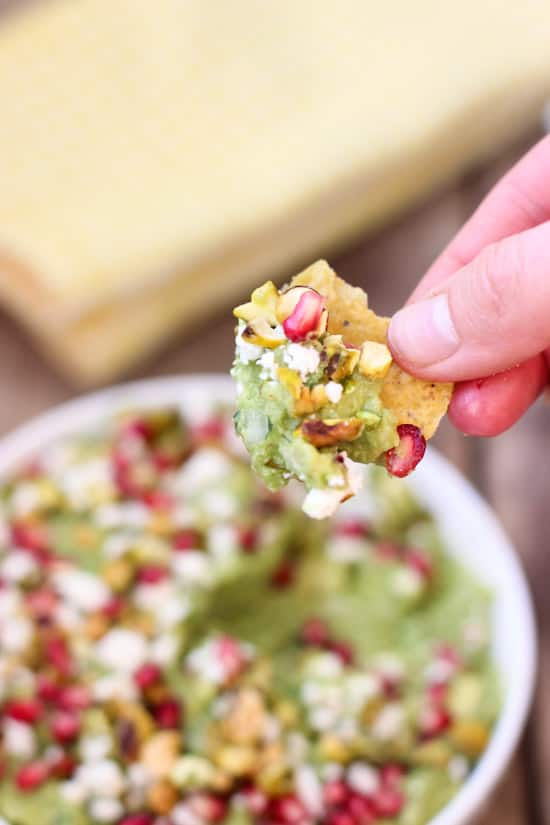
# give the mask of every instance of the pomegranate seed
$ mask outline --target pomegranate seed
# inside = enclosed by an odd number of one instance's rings
[[[45,647],[45,655],[47,660],[60,674],[65,676],[69,675],[72,669],[72,658],[66,641],[61,637],[54,637],[47,640]]]
[[[373,804],[371,800],[359,794],[353,794],[350,798],[346,806],[346,810],[353,818],[356,825],[371,825],[377,818]]]
[[[222,440],[225,434],[225,421],[221,418],[211,418],[199,423],[192,428],[192,439],[197,442],[216,441]]]
[[[350,790],[344,781],[340,780],[336,780],[327,783],[323,789],[323,796],[325,803],[328,807],[336,807],[344,805],[350,797]]]
[[[26,597],[26,603],[29,610],[34,619],[38,621],[51,618],[53,615],[57,606],[58,600],[56,595],[53,591],[46,588],[41,588],[29,592]]]
[[[422,712],[419,719],[419,729],[423,739],[427,739],[435,737],[447,730],[451,723],[451,717],[447,710],[441,707],[431,706],[427,706]]]
[[[349,665],[353,664],[354,658],[354,653],[352,648],[348,643],[340,641],[332,641],[327,644],[327,649],[338,657],[344,665]]]
[[[37,554],[38,557],[49,551],[49,545],[47,531],[41,524],[20,523],[11,524],[11,539],[13,544],[20,548],[25,549]]]
[[[123,611],[125,607],[125,603],[123,599],[119,597],[111,597],[108,601],[104,603],[100,610],[101,613],[108,618],[113,619],[118,617]]]
[[[393,788],[399,787],[405,775],[405,769],[400,765],[396,763],[389,763],[382,766],[380,770],[380,775],[381,785]]]
[[[191,529],[183,530],[176,534],[173,540],[173,548],[178,551],[183,551],[200,548],[202,547],[202,542],[201,537],[198,531]]]
[[[130,814],[124,817],[117,825],[153,825],[154,819],[153,815],[143,812],[141,813],[136,813]]]
[[[264,792],[252,785],[241,788],[239,793],[248,809],[253,815],[258,816],[262,814],[266,810],[268,803],[268,797]]]
[[[372,797],[372,801],[376,814],[381,817],[393,817],[398,815],[403,807],[404,803],[404,795],[398,791],[392,788],[381,786]]]
[[[240,528],[238,531],[238,539],[240,547],[245,553],[252,553],[257,549],[258,543],[258,533],[256,529],[252,528]]]
[[[66,753],[62,753],[49,763],[49,771],[50,775],[58,779],[65,779],[71,776],[75,770],[78,764],[75,758],[71,755]]]
[[[426,552],[420,549],[413,548],[407,550],[405,554],[405,563],[419,574],[422,578],[426,580],[431,578],[433,574],[433,564],[432,560]]]
[[[462,658],[456,649],[451,644],[443,643],[438,645],[435,651],[436,658],[443,660],[453,666],[458,670],[463,667],[463,662]]]
[[[69,711],[77,711],[86,710],[92,704],[92,698],[89,689],[84,685],[73,684],[62,688],[58,700],[59,706],[63,709]]]
[[[137,576],[137,582],[144,584],[157,584],[164,580],[168,577],[168,570],[166,567],[158,565],[147,565],[139,569]]]
[[[278,798],[272,801],[269,807],[274,819],[287,825],[300,825],[309,822],[310,818],[307,811],[301,801],[295,795],[287,795]]]
[[[80,731],[80,721],[77,716],[73,713],[65,711],[61,711],[54,715],[51,724],[51,731],[53,738],[61,744],[69,743],[76,738]]]
[[[399,545],[389,540],[383,540],[376,543],[375,548],[375,552],[378,557],[385,560],[395,560],[400,558],[401,554],[401,549]]]
[[[173,498],[168,494],[159,490],[151,490],[143,493],[142,500],[147,506],[154,510],[167,510],[171,508],[173,504]]]
[[[157,705],[153,710],[153,714],[158,726],[165,729],[178,728],[181,722],[182,714],[182,710],[180,702],[176,699],[171,698],[165,700]]]
[[[293,583],[295,572],[295,567],[291,562],[286,561],[281,563],[277,569],[273,573],[270,580],[272,586],[278,589],[284,589]]]
[[[31,791],[43,784],[48,779],[50,771],[47,763],[36,761],[27,764],[21,767],[16,773],[15,780],[17,787],[24,792]]]
[[[347,519],[347,520],[337,523],[335,527],[335,531],[336,535],[352,538],[364,538],[369,535],[369,525],[364,521],[357,519]]]
[[[346,811],[342,810],[343,811],[335,811],[328,816],[327,821],[327,825],[357,825],[355,820],[352,814]]]
[[[323,620],[315,617],[312,617],[306,621],[302,627],[300,634],[301,639],[305,644],[315,646],[323,646],[329,643],[330,635],[328,626]]]
[[[152,460],[155,467],[160,473],[176,467],[181,457],[168,454],[158,449],[152,452]]]
[[[122,423],[119,435],[120,439],[130,438],[134,438],[145,441],[150,441],[154,434],[150,425],[145,419],[139,418],[135,418]]]
[[[225,817],[227,813],[227,801],[219,796],[203,793],[205,794],[197,794],[190,799],[190,806],[193,813],[202,821],[209,823],[217,823],[222,821]]]
[[[326,307],[326,300],[321,294],[312,289],[305,289],[302,294],[292,312],[283,323],[283,329],[286,336],[290,341],[297,342],[305,340],[309,334],[318,330],[321,321],[321,317]]]
[[[448,691],[448,683],[444,682],[432,682],[427,685],[427,695],[433,705],[440,705],[444,703],[447,697]]]
[[[416,467],[423,457],[426,449],[426,441],[420,429],[414,425],[408,424],[402,424],[397,427],[397,432],[400,440],[398,446],[387,451],[385,461],[387,471],[392,475],[399,477],[405,477]]]
[[[134,674],[134,680],[136,684],[141,690],[145,690],[160,681],[162,677],[162,670],[156,663],[144,663]]]
[[[41,702],[37,699],[33,698],[26,699],[12,700],[6,707],[4,713],[9,717],[18,721],[32,725],[38,721],[43,716],[43,707]]]
[[[219,638],[216,648],[216,653],[223,667],[226,680],[232,680],[242,673],[247,664],[247,660],[241,647],[238,641],[228,635],[224,635]]]
[[[400,693],[400,680],[386,673],[379,673],[378,676],[383,694],[387,699],[395,699],[399,697]]]
[[[37,695],[42,701],[49,703],[54,703],[58,701],[60,692],[60,688],[55,679],[48,675],[43,673],[37,675],[36,689]]]

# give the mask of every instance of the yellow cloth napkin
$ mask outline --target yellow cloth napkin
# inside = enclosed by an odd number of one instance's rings
[[[550,5],[534,0],[515,3],[468,0],[456,5],[433,0],[373,2],[369,0],[232,0],[223,4],[215,0],[49,0],[7,16],[0,30],[0,296],[32,329],[63,367],[84,383],[110,378],[176,331],[249,290],[250,284],[290,267],[374,223],[498,147],[532,123],[550,86]]]

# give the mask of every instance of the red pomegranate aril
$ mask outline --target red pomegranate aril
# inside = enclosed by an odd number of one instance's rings
[[[50,776],[60,779],[65,779],[71,776],[77,767],[77,760],[70,754],[66,753],[62,753],[51,761],[49,764],[49,770]]]
[[[272,586],[278,589],[284,589],[293,583],[295,572],[295,566],[290,562],[286,561],[281,563],[277,569],[273,573],[270,580]]]
[[[92,698],[89,689],[84,685],[75,684],[64,687],[59,694],[58,703],[61,708],[68,711],[80,711],[85,710],[92,704]]]
[[[378,816],[390,818],[398,815],[402,809],[405,801],[403,794],[397,790],[392,788],[381,786],[375,793],[372,798],[372,802],[375,812]]]
[[[323,312],[326,306],[325,298],[319,293],[312,289],[305,289],[290,315],[284,320],[282,325],[285,334],[288,339],[294,342],[299,342],[305,340],[310,333],[318,331],[319,326]]]
[[[327,625],[321,618],[312,617],[305,622],[301,628],[300,637],[305,644],[315,646],[323,646],[329,643],[330,639],[330,633]]]
[[[134,681],[141,690],[145,690],[160,681],[162,677],[162,670],[156,663],[144,663],[134,674]]]
[[[258,543],[258,531],[254,528],[240,528],[238,531],[238,540],[241,550],[246,553],[252,553],[257,549]]]
[[[37,620],[44,619],[48,619],[52,617],[56,609],[58,602],[57,596],[53,591],[46,588],[41,588],[29,592],[26,597],[26,604],[32,616]]]
[[[199,423],[193,427],[191,432],[193,440],[198,442],[213,441],[218,441],[222,440],[225,434],[225,421],[221,418],[211,418]]]
[[[50,774],[50,770],[49,765],[45,762],[36,761],[27,764],[21,767],[17,772],[15,776],[15,782],[19,790],[26,792],[34,790],[46,782]]]
[[[353,794],[347,803],[345,808],[348,813],[351,814],[356,825],[369,825],[376,820],[377,816],[372,801],[359,794]]]
[[[428,739],[433,738],[445,732],[449,727],[451,723],[451,716],[447,710],[439,706],[428,706],[422,712],[419,719],[419,729],[423,739]]]
[[[458,651],[450,644],[442,643],[436,647],[435,653],[436,657],[450,664],[457,670],[463,666],[462,658]]]
[[[339,658],[344,665],[351,665],[354,661],[354,653],[352,648],[348,643],[340,641],[331,641],[326,646],[328,650]]]
[[[54,637],[47,640],[45,647],[45,653],[46,659],[52,667],[56,669],[61,675],[66,676],[70,674],[72,669],[72,658],[66,641],[61,637]]]
[[[182,710],[180,702],[176,699],[171,698],[165,700],[154,707],[153,714],[155,720],[160,728],[167,729],[178,728],[181,722],[182,714]]]
[[[387,471],[392,475],[399,477],[405,477],[415,468],[422,459],[425,453],[426,447],[426,441],[420,429],[414,425],[408,424],[402,424],[397,427],[397,431],[400,441],[397,446],[387,451],[385,461]]]
[[[123,611],[125,607],[125,601],[121,598],[116,596],[111,598],[101,606],[100,612],[107,618],[112,619],[117,618]]]
[[[157,584],[164,580],[168,577],[168,570],[166,567],[159,565],[145,565],[137,572],[137,582],[144,584]]]
[[[42,525],[19,522],[11,524],[11,539],[13,544],[19,548],[26,549],[35,553],[40,557],[42,553],[49,552],[49,544],[47,531]]]
[[[326,820],[327,825],[357,825],[355,818],[353,817],[351,813],[345,810],[336,810],[329,815]]]
[[[61,711],[54,715],[51,724],[51,732],[54,739],[61,744],[64,744],[73,741],[79,734],[81,727],[80,720],[76,714],[66,711]]]
[[[396,543],[389,540],[383,540],[376,543],[374,548],[376,556],[381,559],[389,561],[392,561],[400,558],[402,551],[400,546]]]
[[[268,796],[261,790],[252,785],[243,787],[238,791],[239,795],[243,800],[247,808],[253,815],[258,816],[262,814],[266,810],[268,803]]]
[[[380,769],[380,775],[381,785],[393,788],[399,787],[405,776],[405,769],[400,765],[396,763],[390,763],[383,765]]]
[[[432,682],[426,686],[427,694],[432,704],[437,705],[441,705],[446,701],[448,693],[448,683],[444,682]]]
[[[162,511],[163,510],[169,510],[173,504],[173,499],[169,494],[159,490],[149,490],[142,494],[142,500],[147,506],[154,510]]]
[[[229,635],[224,635],[219,638],[216,648],[216,653],[222,665],[227,680],[235,679],[246,667],[247,661],[239,642]]]
[[[336,535],[352,538],[366,538],[369,534],[369,525],[364,521],[357,519],[349,519],[336,523],[335,530]]]
[[[269,812],[274,819],[287,825],[302,825],[310,821],[310,816],[301,801],[295,795],[289,795],[280,797],[272,801],[269,807]]]
[[[336,807],[344,805],[350,797],[350,789],[343,780],[334,780],[326,784],[323,789],[323,796],[325,804],[329,807]]]
[[[117,825],[153,825],[154,819],[153,815],[145,812],[140,813],[136,813],[130,814],[124,817]]]
[[[129,437],[145,441],[149,441],[153,436],[153,432],[149,423],[144,419],[137,418],[126,421],[122,424],[119,436],[122,440]]]
[[[196,530],[190,529],[186,529],[177,533],[173,540],[173,546],[176,551],[184,551],[198,549],[202,546],[202,542],[200,534]]]
[[[407,565],[420,575],[423,579],[427,580],[431,578],[433,574],[433,564],[432,560],[426,552],[420,549],[413,548],[406,551],[404,560]]]
[[[43,715],[43,705],[37,698],[29,698],[27,699],[20,699],[9,702],[4,711],[7,716],[15,720],[32,725],[36,723]]]
[[[220,822],[225,818],[228,808],[227,801],[223,798],[213,794],[201,793],[192,797],[190,801],[190,806],[193,813],[202,821],[209,823],[216,823]]]
[[[37,676],[36,687],[37,696],[43,701],[49,703],[56,703],[58,700],[61,688],[53,677],[43,673],[39,673]]]

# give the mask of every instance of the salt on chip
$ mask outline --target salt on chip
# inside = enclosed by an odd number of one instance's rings
[[[360,288],[352,286],[336,275],[326,261],[320,259],[292,279],[291,286],[309,286],[326,297],[329,314],[328,328],[329,332],[342,335],[345,343],[359,346],[365,341],[386,342],[390,319],[376,315],[369,307],[366,293]],[[446,412],[451,398],[453,387],[452,383],[437,383],[420,380],[405,372],[394,362],[384,380],[381,396],[384,406],[395,414],[398,424],[410,423],[420,428],[427,440],[433,436],[441,419]]]

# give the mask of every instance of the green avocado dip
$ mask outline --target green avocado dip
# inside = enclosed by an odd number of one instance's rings
[[[293,477],[304,484],[307,492],[302,509],[311,517],[322,519],[332,514],[340,503],[356,494],[364,476],[356,464],[382,463],[390,474],[402,477],[411,472],[424,455],[427,436],[432,434],[449,401],[450,386],[427,384],[403,373],[394,363],[385,341],[386,319],[379,318],[367,308],[366,295],[344,283],[324,262],[316,263],[279,292],[271,281],[253,291],[250,301],[233,310],[237,318],[235,358],[232,371],[237,386],[236,428],[250,454],[252,466],[270,489],[279,489]],[[329,297],[337,291],[342,297]],[[312,285],[324,287],[322,293]]]
[[[498,681],[490,660],[490,596],[443,549],[434,523],[403,486],[380,470],[370,475],[375,514],[368,523],[342,511],[336,521],[312,522],[295,507],[292,487],[271,493],[246,466],[227,411],[216,407],[200,418],[165,409],[130,412],[87,433],[49,444],[2,485],[0,499],[0,823],[12,825],[199,825],[218,822],[227,825],[423,825],[460,789],[486,747],[499,707]]]

